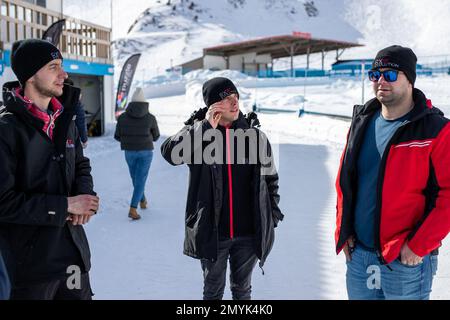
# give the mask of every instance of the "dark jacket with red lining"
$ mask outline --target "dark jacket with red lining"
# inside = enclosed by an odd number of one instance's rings
[[[217,258],[219,235],[219,226],[220,218],[223,212],[223,201],[229,201],[224,196],[224,172],[223,167],[228,164],[194,164],[192,160],[188,165],[190,173],[189,178],[189,186],[186,206],[184,254],[199,259],[205,259],[215,262]],[[274,241],[274,229],[284,217],[278,206],[279,201],[278,188],[278,174],[272,171],[271,175],[261,175],[264,165],[259,163],[252,166],[251,181],[251,205],[253,218],[255,240],[254,244],[255,252],[260,261],[260,266],[263,266],[272,248]],[[185,127],[177,134],[167,139],[161,147],[161,152],[166,161],[173,165],[179,165],[184,163],[174,163],[171,152],[186,138],[194,146],[193,137],[200,133],[200,137],[207,130],[213,128],[205,118],[206,108],[194,114]],[[252,130],[260,131],[251,124],[252,122],[241,113],[239,118],[232,126],[245,130]],[[202,149],[206,148],[210,143],[204,142]],[[273,165],[273,157],[268,165],[269,167]]]
[[[232,152],[230,140],[231,134],[225,127],[217,126],[223,135],[223,155],[224,159],[222,167],[223,187],[224,195],[223,193],[222,210],[218,226],[219,230],[219,238],[231,238],[243,236],[250,236],[254,235],[254,216],[252,213],[252,191],[251,182],[253,178],[253,173],[255,169],[253,164],[239,163],[237,147],[237,143],[234,143],[234,149]],[[234,154],[234,160],[233,164],[227,164],[227,158]],[[231,130],[236,130],[241,122],[235,122],[233,127],[228,128]],[[246,150],[250,149],[246,140]],[[246,159],[250,158],[247,150]]]
[[[432,107],[431,103],[420,90],[414,89],[414,99],[415,105],[409,121],[398,129],[388,144],[381,161],[377,191],[377,207],[375,215],[375,242],[377,253],[382,263],[391,263],[399,256],[402,246],[406,241],[413,252],[422,257],[437,249],[450,230],[450,128],[449,121],[439,109]],[[376,98],[363,105],[355,106],[351,125],[336,182],[337,196],[337,225],[335,236],[337,254],[341,251],[349,237],[355,235],[353,227],[354,216],[354,207],[357,189],[357,161],[365,130],[371,117],[382,106]]]
[[[95,195],[89,159],[84,156],[74,120],[74,105],[78,100],[80,89],[65,85],[63,97],[57,99],[64,105],[64,110],[55,123],[53,141],[43,130],[44,122],[33,115],[27,110],[27,104],[14,90],[20,83],[5,83],[3,95],[5,107],[0,116],[0,249],[4,256],[13,285],[44,282],[67,277],[67,266],[78,265],[82,271],[90,271],[90,252],[88,242],[82,226],[74,226],[66,221],[69,215],[67,211],[67,197],[84,194]]]

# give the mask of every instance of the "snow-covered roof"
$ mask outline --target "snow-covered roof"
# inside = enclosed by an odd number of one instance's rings
[[[335,40],[314,38],[312,34],[300,32],[294,32],[290,35],[272,36],[225,44],[204,49],[204,54],[217,55],[222,55],[227,56],[251,52],[255,52],[258,54],[270,54],[274,59],[292,56],[291,55],[290,47],[293,47],[293,55],[303,55],[309,53],[314,53],[332,51],[336,50],[362,46],[361,44]]]

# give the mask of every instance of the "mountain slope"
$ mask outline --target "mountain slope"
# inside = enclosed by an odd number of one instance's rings
[[[315,38],[336,39],[347,41],[355,41],[362,36],[358,31],[338,16],[344,14],[343,2],[330,0],[303,1],[293,0],[222,0],[218,1],[202,0],[187,1],[183,0],[172,1],[155,4],[143,11],[129,29],[128,36],[115,40],[113,48],[116,59],[120,65],[126,57],[137,52],[142,52],[140,65],[145,66],[145,70],[138,70],[137,77],[146,78],[153,74],[160,74],[165,69],[191,60],[202,56],[204,48],[226,43],[267,36],[291,34],[295,31],[310,32]]]

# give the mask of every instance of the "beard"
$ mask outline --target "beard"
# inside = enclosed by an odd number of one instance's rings
[[[36,78],[37,82],[36,80],[34,84],[35,87],[37,92],[42,96],[50,98],[57,97],[61,96],[63,92],[62,93],[62,89],[54,88],[50,87],[50,85],[45,85],[43,81],[42,81],[38,78]]]
[[[382,103],[382,104],[388,108],[394,108],[401,104],[404,99],[405,99],[405,95],[392,95],[389,97],[382,97],[377,99]]]

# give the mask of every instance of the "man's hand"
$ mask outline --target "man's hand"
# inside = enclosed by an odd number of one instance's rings
[[[407,244],[406,242],[402,247],[400,257],[401,255],[401,263],[405,265],[414,266],[415,266],[422,263],[423,262],[423,258],[419,256],[418,256],[411,250]]]
[[[346,241],[346,243],[343,249],[343,250],[345,254],[347,262],[350,262],[352,259],[352,253],[355,247],[355,238],[356,237],[352,236]]]
[[[214,129],[216,129],[219,123],[223,112],[225,111],[223,107],[219,104],[213,104],[208,110],[205,117]]]
[[[76,216],[91,216],[95,214],[99,207],[99,199],[97,196],[87,195],[78,195],[80,196],[70,197],[67,198],[68,202],[68,211],[71,215]]]
[[[91,215],[73,215],[71,214],[67,219],[67,221],[71,221],[71,222],[74,226],[79,225],[84,225],[88,223],[91,217]]]

